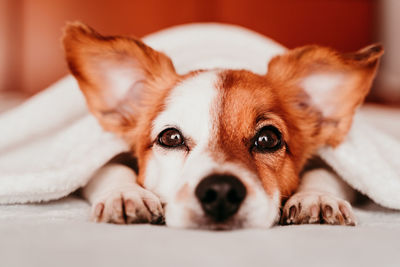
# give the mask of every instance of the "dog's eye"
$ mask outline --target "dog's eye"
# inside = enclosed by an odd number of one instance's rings
[[[254,148],[259,152],[272,152],[280,148],[282,144],[281,137],[281,135],[278,129],[273,126],[268,126],[264,127],[259,131],[255,137],[254,142]]]
[[[159,134],[158,141],[159,144],[165,147],[177,147],[183,145],[184,145],[184,140],[181,134],[177,129],[173,128],[170,128],[163,131]]]

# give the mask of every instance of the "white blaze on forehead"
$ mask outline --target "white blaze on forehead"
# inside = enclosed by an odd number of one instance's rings
[[[216,87],[218,80],[217,72],[210,71],[198,74],[185,80],[173,89],[167,98],[165,104],[165,110],[156,118],[154,122],[151,136],[153,140],[156,138],[161,131],[169,127],[177,127],[185,137],[190,138],[197,144],[207,142],[213,125],[212,110],[212,105],[218,93]]]
[[[175,127],[179,129],[185,138],[189,138],[195,145],[187,158],[192,158],[198,150],[203,150],[207,147],[213,126],[215,105],[217,105],[216,99],[218,94],[217,87],[218,77],[217,72],[210,71],[198,74],[185,80],[174,88],[166,99],[165,104],[165,108],[155,119],[152,126],[151,135],[152,140],[156,139],[160,132],[171,127]],[[185,150],[168,150],[155,145],[153,148],[146,167],[145,187],[156,193],[165,200],[170,199],[182,183],[186,181],[187,177],[183,177],[183,170],[187,167],[185,163],[187,159]],[[205,165],[200,165],[196,168],[205,168]]]

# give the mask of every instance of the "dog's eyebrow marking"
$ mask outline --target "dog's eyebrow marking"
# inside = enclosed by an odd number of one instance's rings
[[[262,114],[257,115],[257,116],[255,120],[255,125],[258,125],[260,122],[272,120],[272,118],[264,113]]]
[[[271,111],[267,111],[267,112],[260,113],[256,118],[254,122],[255,128],[258,129],[263,126],[272,125],[276,127],[285,137],[286,135],[286,129],[284,121],[280,116],[276,114]],[[264,122],[269,122],[268,124],[264,124]]]

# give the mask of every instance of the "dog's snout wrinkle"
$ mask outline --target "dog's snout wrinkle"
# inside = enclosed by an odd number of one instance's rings
[[[212,218],[215,222],[220,222],[224,221],[235,214],[238,211],[241,204],[246,196],[246,189],[243,183],[235,176],[226,174],[213,174],[203,179],[196,187],[195,193],[206,215]]]

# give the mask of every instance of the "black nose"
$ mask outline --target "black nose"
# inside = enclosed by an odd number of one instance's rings
[[[234,176],[230,175],[210,175],[202,180],[197,186],[195,192],[196,196],[200,202],[203,209],[206,214],[211,217],[217,222],[221,222],[233,215],[237,212],[246,195],[246,188],[240,180]]]

